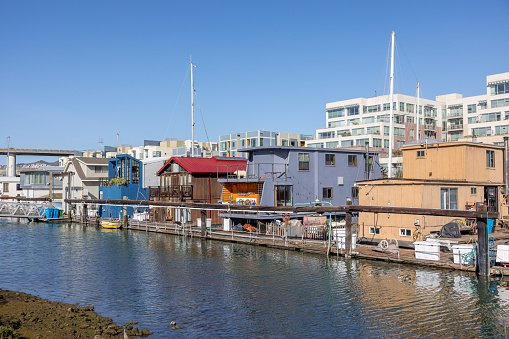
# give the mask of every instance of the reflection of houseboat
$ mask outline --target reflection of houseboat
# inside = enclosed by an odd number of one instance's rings
[[[157,173],[160,179],[160,187],[150,187],[150,200],[157,201],[184,202],[209,203],[217,203],[221,198],[221,190],[222,184],[217,180],[231,176],[240,176],[245,170],[247,161],[243,158],[211,157],[213,158],[188,157],[171,157]],[[200,211],[181,208],[154,208],[151,212],[151,220],[162,222],[163,221],[173,221],[179,223],[191,223],[193,226],[197,224],[196,220],[201,218]],[[208,210],[206,218],[211,219],[211,224],[221,224],[222,220],[216,212]]]
[[[369,153],[369,159],[366,152],[360,150],[346,149],[330,149],[291,147],[271,147],[244,148],[239,152],[248,152],[248,162],[245,176],[231,175],[218,181],[224,183],[221,198],[223,203],[232,204],[274,206],[293,206],[318,200],[334,206],[344,206],[347,198],[352,198],[355,204],[357,200],[358,189],[354,182],[368,178],[377,179],[381,177],[377,153]],[[221,216],[232,219],[233,224],[256,223],[260,221],[267,221],[275,219],[281,219],[281,216],[268,213],[254,213],[246,212],[224,213],[220,212]]]

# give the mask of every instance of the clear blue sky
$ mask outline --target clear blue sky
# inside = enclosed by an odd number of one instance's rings
[[[210,140],[216,142],[221,134],[260,129],[308,134],[325,125],[325,103],[383,93],[391,30],[396,32],[397,68],[395,92],[414,96],[416,80],[421,81],[422,97],[433,99],[438,95],[456,92],[468,96],[485,94],[485,75],[509,72],[509,1],[276,1],[136,1],[0,0],[0,107],[2,126],[0,147],[7,147],[7,136],[11,136],[11,146],[17,148],[98,149],[101,136],[105,145],[116,145],[116,134],[120,133],[120,144],[142,145],[144,139],[159,140],[163,138],[190,139],[190,84],[188,71],[190,54],[196,64],[195,81],[198,103],[196,107],[196,140],[206,141],[200,114],[201,109]]]

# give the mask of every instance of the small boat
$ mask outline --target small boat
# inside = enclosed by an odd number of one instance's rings
[[[117,221],[102,220],[101,219],[100,224],[103,228],[110,229],[118,229],[122,227],[122,226],[121,222]]]

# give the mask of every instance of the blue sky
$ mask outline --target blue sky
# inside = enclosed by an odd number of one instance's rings
[[[0,0],[0,107],[2,126],[0,147],[7,147],[7,136],[11,136],[11,146],[17,148],[98,149],[100,137],[108,145],[116,145],[116,133],[120,134],[120,144],[141,145],[144,139],[159,140],[166,138],[191,139],[189,60],[191,55],[195,63],[196,113],[196,139],[207,142],[199,110],[201,110],[210,141],[218,141],[218,135],[260,129],[308,134],[325,125],[325,103],[383,93],[391,30],[396,32],[397,67],[395,92],[414,96],[417,79],[421,82],[422,97],[432,99],[437,95],[455,92],[468,96],[485,94],[485,75],[509,72],[509,1],[274,1],[106,1]]]

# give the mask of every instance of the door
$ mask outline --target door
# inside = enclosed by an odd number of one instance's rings
[[[276,207],[283,206],[292,206],[292,186],[288,185],[276,185],[275,188],[275,205]]]
[[[485,203],[489,212],[498,212],[497,186],[485,186],[484,189],[484,197]]]

